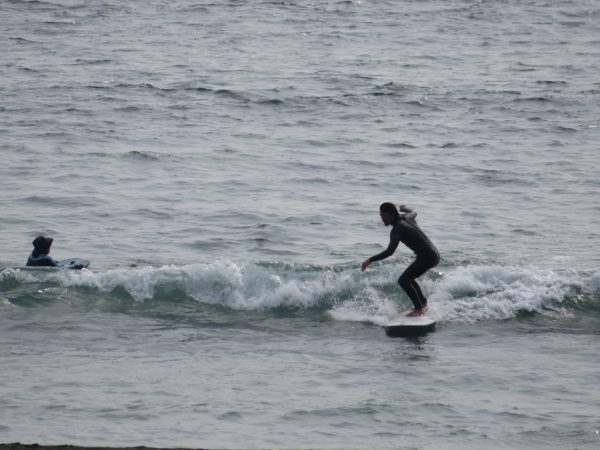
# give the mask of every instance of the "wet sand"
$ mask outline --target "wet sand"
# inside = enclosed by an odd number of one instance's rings
[[[135,447],[107,447],[99,446],[87,447],[68,445],[46,445],[32,444],[11,443],[7,444],[0,444],[0,450],[197,450],[188,448],[185,449],[181,448],[161,448],[161,449],[150,447],[141,446]]]

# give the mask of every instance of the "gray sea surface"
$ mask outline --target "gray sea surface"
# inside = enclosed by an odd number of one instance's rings
[[[568,448],[591,449],[600,447],[600,356],[600,153],[600,2],[589,0],[208,1],[0,0],[0,382],[0,442],[120,446],[125,445],[258,448],[263,447],[382,447],[431,449]],[[435,332],[413,339],[386,337],[382,326],[411,304],[395,281],[413,258],[406,248],[361,274],[360,262],[387,247],[389,230],[379,221],[378,205],[385,201],[407,204],[418,212],[417,221],[442,253],[441,264],[420,279],[437,325]],[[34,238],[41,234],[54,237],[53,258],[83,257],[93,262],[88,270],[23,269]]]

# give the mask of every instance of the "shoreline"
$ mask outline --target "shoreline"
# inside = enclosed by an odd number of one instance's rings
[[[122,447],[98,446],[88,446],[66,445],[41,445],[36,443],[32,444],[22,444],[18,442],[16,443],[10,443],[0,444],[0,450],[205,450],[199,447],[190,448],[174,447],[170,448],[168,447],[164,448],[140,446]]]

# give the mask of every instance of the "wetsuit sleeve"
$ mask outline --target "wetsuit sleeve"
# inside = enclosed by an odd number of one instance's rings
[[[404,219],[405,218],[406,218],[414,220],[417,216],[417,212],[408,208],[404,207],[401,211],[406,214],[403,214]]]
[[[390,234],[390,241],[388,246],[386,250],[376,255],[369,258],[371,262],[375,262],[387,258],[393,254],[399,245],[400,239],[396,234]]]

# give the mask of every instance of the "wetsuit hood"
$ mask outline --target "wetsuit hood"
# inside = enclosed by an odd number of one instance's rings
[[[32,242],[33,248],[34,246],[34,251],[39,254],[45,254],[49,253],[53,240],[52,238],[48,238],[44,236],[37,236]]]

